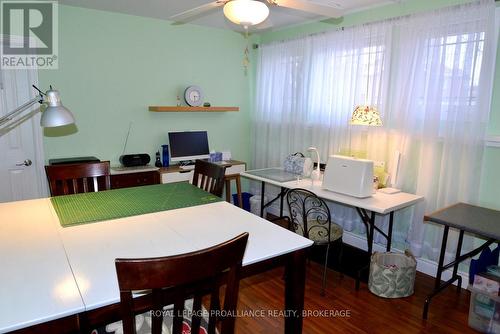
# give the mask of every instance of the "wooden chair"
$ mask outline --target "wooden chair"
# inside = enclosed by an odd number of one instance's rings
[[[110,189],[110,168],[109,161],[103,161],[105,162],[55,165],[45,166],[46,173],[48,178],[51,195],[55,196],[79,193],[83,193]]]
[[[326,203],[314,193],[304,189],[297,188],[287,191],[287,201],[289,209],[289,229],[313,241],[315,245],[326,246],[326,252],[325,257],[321,295],[325,295],[327,266],[330,244],[340,240],[339,265],[342,257],[342,242],[343,228],[339,225],[331,222],[331,216],[330,211]]]
[[[152,301],[151,318],[151,334],[161,333],[163,321],[163,306],[174,303],[172,333],[181,334],[182,330],[184,303],[187,298],[193,298],[191,333],[199,333],[202,296],[210,295],[210,304],[208,326],[208,334],[215,334],[216,322],[220,320],[220,334],[227,334],[234,333],[235,318],[242,261],[248,238],[248,233],[243,233],[233,239],[212,247],[202,250],[185,254],[156,258],[134,259],[116,259],[115,263],[120,293],[120,304],[123,321],[123,329],[125,334],[135,333],[136,326],[135,319],[136,310],[132,291],[143,290],[151,290]],[[224,276],[227,280],[224,298],[224,308],[220,309],[219,292]],[[216,317],[217,314],[228,314],[223,317]]]
[[[223,192],[224,183],[225,167],[212,163],[202,160],[196,160],[195,165],[193,179],[193,185],[198,187],[219,197],[221,197]]]

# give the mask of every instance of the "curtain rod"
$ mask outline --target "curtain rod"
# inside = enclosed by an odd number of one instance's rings
[[[373,24],[379,23],[385,21],[389,21],[387,22],[402,20],[400,19],[411,17],[409,16],[415,15],[415,13],[411,13],[409,14],[403,15],[375,21],[362,23],[361,26],[367,26]],[[346,27],[342,26],[334,29],[313,33],[304,36],[309,37],[328,33],[334,31],[344,31]],[[476,1],[472,1],[469,3],[459,4],[447,7],[440,8],[442,9],[461,6],[464,5],[472,4],[474,2],[478,2],[482,0],[474,0]],[[254,50],[259,48],[260,44],[255,43],[251,45]],[[288,41],[287,39],[283,39],[278,42],[283,42]],[[494,2],[500,2],[500,0],[494,0]],[[426,12],[425,10],[424,13]]]

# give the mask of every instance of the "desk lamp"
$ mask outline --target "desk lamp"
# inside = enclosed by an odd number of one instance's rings
[[[5,124],[21,113],[29,108],[37,102],[47,106],[43,112],[40,122],[40,126],[45,127],[55,127],[73,124],[75,121],[73,114],[66,108],[62,105],[59,93],[57,90],[53,90],[52,87],[45,93],[44,93],[34,85],[32,86],[38,91],[38,95],[34,98],[18,107],[6,115],[0,118],[0,126]]]
[[[316,152],[317,160],[317,165],[315,170],[314,168],[311,174],[311,179],[314,180],[320,180],[320,175],[321,177],[320,170],[320,158],[319,153],[316,147],[310,147],[306,150],[309,152],[309,151],[313,151]]]

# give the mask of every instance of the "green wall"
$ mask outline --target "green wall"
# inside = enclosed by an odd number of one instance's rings
[[[304,24],[293,27],[267,33],[260,36],[260,43],[269,43],[275,41],[289,39],[329,30],[361,24],[414,13],[436,9],[447,6],[469,2],[471,0],[408,0],[398,4],[394,4],[354,13],[339,19],[331,19],[312,23]],[[500,148],[488,147],[485,149],[484,164],[484,169],[481,176],[477,181],[481,183],[480,194],[480,204],[493,208],[500,209],[500,178],[498,174],[500,170]],[[500,136],[500,40],[498,45],[492,103],[488,133],[489,135]],[[498,8],[500,3],[497,3]]]
[[[76,118],[76,128],[45,129],[44,141],[46,158],[91,155],[117,163],[122,151],[130,121],[132,126],[127,148],[127,153],[148,152],[154,160],[154,152],[167,141],[167,131],[172,130],[208,130],[210,146],[214,150],[231,149],[234,158],[249,161],[250,133],[250,80],[244,73],[242,65],[243,51],[247,42],[241,35],[228,30],[216,29],[191,25],[173,25],[166,21],[61,5],[59,9],[59,70],[39,70],[40,86],[46,88],[51,84],[61,91],[63,103],[72,110]],[[192,84],[199,85],[204,90],[205,100],[214,105],[241,107],[239,112],[194,113],[154,113],[148,111],[148,105],[176,105],[176,95]]]
[[[116,163],[121,152],[129,123],[133,123],[127,149],[127,153],[146,152],[152,155],[167,140],[166,135],[169,130],[208,129],[211,148],[216,150],[231,149],[235,158],[250,162],[252,149],[251,122],[255,80],[254,73],[256,63],[254,57],[247,77],[242,68],[243,50],[247,42],[241,35],[230,31],[191,25],[175,26],[166,21],[60,5],[59,18],[59,70],[39,70],[40,86],[45,88],[51,84],[61,90],[64,104],[73,111],[77,119],[77,128],[67,128],[62,131],[45,130],[45,153],[47,159],[68,156],[94,155]],[[397,4],[393,4],[347,15],[341,19],[310,23],[253,36],[251,42],[267,43],[323,31],[437,8],[467,2],[467,0],[410,0]],[[148,105],[175,105],[177,94],[190,84],[197,84],[204,89],[206,100],[215,105],[240,106],[240,112],[201,113],[152,113],[147,110]],[[500,167],[500,148],[487,148],[485,154],[485,166],[481,179],[481,203],[491,207],[500,208],[500,178],[496,175]],[[496,70],[491,118],[488,130],[489,135],[500,135],[500,70]],[[496,68],[500,68],[500,52]]]

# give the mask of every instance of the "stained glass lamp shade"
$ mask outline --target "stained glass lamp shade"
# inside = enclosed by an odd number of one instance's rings
[[[366,105],[358,105],[353,112],[351,119],[349,124],[354,125],[377,126],[382,126],[382,123],[380,115],[378,111],[375,107]]]

